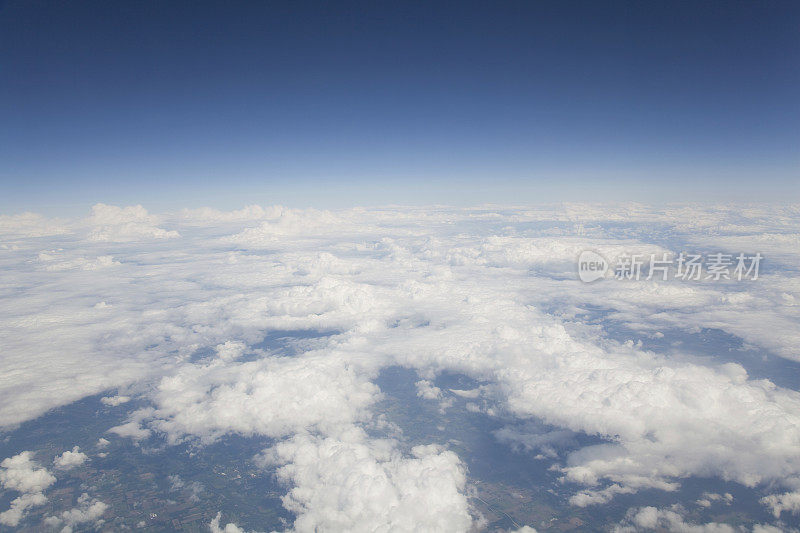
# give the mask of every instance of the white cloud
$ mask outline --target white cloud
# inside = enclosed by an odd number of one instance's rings
[[[752,530],[752,533],[785,533],[785,529],[776,526],[765,524],[755,524]],[[791,531],[796,531],[795,529]]]
[[[649,506],[629,511],[626,521],[627,525],[623,525],[616,528],[616,533],[622,533],[651,530],[665,530],[680,533],[735,533],[737,529],[729,525],[717,523],[693,524],[685,522],[681,514],[671,509],[659,509]]]
[[[68,233],[69,231],[61,221],[50,219],[35,213],[26,212],[18,215],[0,215],[0,236],[7,239],[12,238],[22,239],[25,238],[34,238],[61,235]]]
[[[793,514],[800,514],[800,491],[792,491],[779,494],[775,494],[769,495],[761,499],[761,503],[769,507],[776,518],[780,517],[781,513],[786,512]]]
[[[29,451],[24,451],[17,455],[3,460],[0,464],[0,482],[4,488],[25,493],[29,493],[42,492],[56,481],[55,477],[33,460],[33,453]]]
[[[24,493],[12,500],[9,509],[0,513],[0,524],[11,526],[17,526],[22,519],[26,516],[28,510],[33,507],[41,506],[47,503],[47,499],[41,491],[36,493]]]
[[[715,504],[721,504],[730,505],[733,501],[733,496],[729,493],[722,494],[714,493],[704,492],[701,498],[696,501],[699,506],[708,508]]]
[[[661,509],[650,506],[630,509],[627,514],[625,520],[614,529],[614,533],[634,533],[642,531],[668,531],[678,533],[736,533],[749,531],[740,525],[736,527],[726,524],[715,522],[699,524],[686,521],[683,515],[684,509],[677,504],[667,509]],[[763,524],[756,524],[749,530],[753,533],[777,533],[785,530],[774,526]]]
[[[106,503],[89,497],[88,493],[83,493],[78,499],[78,506],[74,508],[64,511],[58,515],[45,518],[44,524],[53,528],[61,528],[60,533],[72,533],[75,527],[81,525],[90,523],[97,526],[103,523],[102,517],[109,507]]]
[[[358,421],[366,421],[369,416],[368,408],[380,397],[379,389],[345,360],[332,354],[311,352],[295,358],[267,357],[252,362],[185,366],[175,374],[161,380],[154,398],[157,408],[151,415],[150,427],[166,434],[171,442],[176,442],[187,436],[195,436],[207,443],[227,433],[254,434],[281,437],[312,429],[332,434]]]
[[[142,422],[152,416],[154,412],[154,408],[145,408],[134,411],[129,417],[128,421],[123,424],[110,428],[107,432],[115,434],[121,437],[125,437],[130,438],[136,441],[149,438],[151,434],[150,430],[142,427]]]
[[[170,231],[157,227],[159,217],[151,215],[140,205],[121,208],[100,203],[93,206],[91,215],[87,221],[92,228],[89,235],[90,241],[105,241],[122,242],[137,241],[149,239],[163,239],[179,237],[179,233],[175,231]]]
[[[605,504],[612,500],[615,495],[622,494],[629,494],[635,492],[635,489],[614,483],[600,490],[583,490],[570,497],[569,502],[578,507],[585,507],[593,505]]]
[[[79,447],[75,445],[72,450],[63,452],[60,456],[56,456],[53,462],[56,467],[57,468],[65,470],[70,469],[83,464],[88,458],[88,457],[85,453],[81,452]]]
[[[224,361],[232,361],[241,357],[246,349],[246,344],[242,342],[232,341],[228,341],[223,344],[218,345],[216,348],[217,356]]]
[[[519,428],[507,426],[493,432],[498,441],[506,443],[516,450],[528,452],[537,452],[537,458],[553,458],[558,456],[558,450],[575,446],[575,433],[569,430],[535,431],[529,431],[527,427]]]
[[[800,360],[800,285],[794,270],[773,270],[754,283],[615,282],[607,279],[587,286],[576,281],[574,259],[586,247],[611,256],[624,252],[659,253],[677,243],[713,246],[717,235],[737,237],[719,246],[760,246],[769,234],[783,256],[789,255],[800,216],[797,210],[783,209],[565,205],[554,208],[506,209],[394,208],[329,212],[253,207],[230,213],[208,210],[154,216],[142,208],[97,205],[88,220],[62,223],[73,232],[46,239],[48,221],[35,217],[5,221],[16,240],[0,260],[0,266],[15,277],[0,312],[0,395],[0,426],[9,427],[86,396],[119,389],[152,404],[109,431],[136,439],[165,434],[171,443],[191,438],[209,443],[228,433],[282,438],[281,469],[289,486],[286,502],[310,523],[349,519],[349,510],[333,509],[322,491],[326,483],[358,470],[345,458],[363,456],[383,494],[400,502],[417,502],[425,485],[415,477],[414,468],[431,463],[448,498],[437,504],[461,521],[464,498],[455,458],[445,450],[417,457],[379,439],[343,437],[375,423],[374,405],[381,395],[374,381],[383,367],[399,365],[419,371],[418,394],[431,399],[463,397],[481,410],[517,420],[495,436],[519,450],[553,462],[573,490],[573,503],[587,505],[647,487],[674,490],[684,478],[703,475],[786,491],[800,472],[800,393],[748,375],[745,360],[713,359],[678,347],[649,352],[637,340],[708,328],[726,331],[768,355]],[[336,332],[306,343],[291,358],[258,347],[270,331]],[[470,391],[437,389],[431,380],[444,371],[465,374],[482,383]],[[550,435],[511,430],[530,418],[554,426]],[[304,460],[297,450],[324,455],[323,464],[305,474],[296,469]],[[577,449],[570,434],[598,435],[605,444]],[[767,504],[791,511],[791,499],[777,494]],[[374,511],[371,520],[384,524],[400,518]],[[613,326],[622,324],[634,339],[617,338]],[[103,404],[120,405],[126,396],[104,396]],[[196,353],[217,353],[197,363]]]
[[[39,252],[37,257],[38,261],[43,264],[44,269],[48,271],[55,271],[79,269],[92,271],[119,265],[120,263],[114,260],[113,256],[107,255],[98,256],[92,259],[88,259],[83,256],[64,259],[61,250],[50,250]]]
[[[275,218],[279,216],[284,209],[279,206],[275,206],[264,208],[258,205],[249,205],[239,210],[229,211],[222,211],[208,207],[193,209],[185,209],[181,210],[179,219],[182,225],[193,226],[216,226],[220,224],[233,223],[243,223],[260,220],[260,219]]]
[[[417,396],[426,399],[433,400],[440,399],[442,395],[441,389],[433,385],[430,381],[426,380],[420,380],[415,383],[417,391]]]
[[[344,228],[353,229],[351,221],[329,211],[307,210],[299,210],[284,208],[279,206],[272,209],[269,215],[270,220],[264,222],[258,226],[249,228],[231,237],[232,242],[256,247],[270,244],[288,236],[299,236],[305,238],[340,231]]]
[[[111,406],[117,406],[121,405],[130,401],[132,399],[127,396],[116,395],[118,396],[106,397],[101,398],[101,402],[106,405]]]
[[[43,492],[57,481],[55,477],[33,460],[33,452],[25,451],[17,455],[3,460],[0,464],[0,484],[4,489],[17,491],[21,494],[11,502],[10,509],[0,513],[0,524],[13,527],[19,524],[31,507],[43,505],[48,501]]]
[[[221,516],[221,512],[218,512],[216,516],[209,525],[210,533],[245,533],[245,531],[233,523],[227,523],[224,528],[220,526]]]
[[[266,465],[283,464],[278,470],[278,478],[293,487],[283,499],[284,506],[298,515],[294,525],[296,531],[421,531],[466,531],[471,523],[467,500],[463,493],[466,480],[464,469],[455,453],[433,446],[414,447],[410,456],[401,455],[392,441],[368,439],[361,430],[352,429],[335,438],[325,438],[300,435],[279,443],[262,456],[261,462]]]
[[[469,390],[449,389],[451,392],[457,396],[464,398],[474,399],[479,397],[481,393],[481,389],[479,388]]]

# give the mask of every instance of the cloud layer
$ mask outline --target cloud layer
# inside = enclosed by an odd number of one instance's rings
[[[377,406],[384,396],[375,381],[382,369],[399,364],[420,374],[412,394],[448,410],[453,396],[435,383],[444,372],[464,374],[484,384],[470,394],[473,408],[506,421],[541,421],[557,428],[548,434],[526,433],[524,423],[494,435],[523,454],[523,460],[551,460],[576,507],[588,507],[648,488],[675,492],[688,477],[718,478],[769,492],[760,503],[781,519],[800,512],[800,393],[776,368],[800,362],[800,283],[797,271],[800,208],[672,207],[571,205],[531,209],[357,209],[335,212],[254,206],[230,213],[206,209],[154,216],[143,208],[97,205],[86,219],[58,222],[34,215],[0,218],[5,272],[0,327],[4,355],[0,363],[0,426],[11,427],[85,396],[104,393],[103,406],[127,413],[128,419],[110,431],[123,437],[209,444],[228,434],[268,437],[276,443],[258,457],[287,486],[283,505],[296,515],[296,530],[411,530],[420,524],[435,530],[466,530],[473,521],[464,458],[429,442],[409,447],[400,435],[390,436]],[[704,252],[763,252],[769,259],[759,280],[748,282],[658,280],[578,282],[574,260],[586,248],[612,259],[623,254],[677,253],[689,247]],[[739,341],[740,350],[700,353],[677,341],[712,329]],[[629,523],[678,524],[670,511],[645,509],[629,516]],[[42,490],[20,490],[11,473],[3,487],[21,492],[18,510],[35,504]],[[20,478],[43,477],[29,456],[18,455]],[[281,330],[298,338],[290,351],[264,341]],[[55,460],[59,469],[79,464],[87,457],[76,448]],[[602,443],[579,447],[575,435],[595,436]],[[68,526],[80,520],[54,516]],[[91,503],[74,514],[91,513]]]

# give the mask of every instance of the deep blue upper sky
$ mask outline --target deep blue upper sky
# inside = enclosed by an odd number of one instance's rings
[[[82,209],[93,202],[142,203],[149,207],[211,205],[231,207],[253,202],[295,205],[333,205],[403,203],[531,203],[562,200],[661,199],[800,199],[800,2],[418,2],[312,3],[290,2],[86,2],[6,1],[0,10],[0,211]]]

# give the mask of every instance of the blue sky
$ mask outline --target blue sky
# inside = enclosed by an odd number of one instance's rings
[[[577,2],[339,3],[335,5],[295,2],[11,2],[0,6],[0,211],[79,211],[94,203],[143,204],[150,208],[209,205],[227,208],[255,202],[328,207],[398,203],[535,203],[568,200],[798,200],[800,160],[800,5],[790,2]]]

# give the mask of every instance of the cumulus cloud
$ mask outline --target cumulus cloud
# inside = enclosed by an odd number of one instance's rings
[[[158,227],[159,217],[150,215],[142,205],[123,207],[112,206],[100,203],[93,206],[91,214],[87,221],[92,228],[89,234],[89,239],[93,241],[109,241],[120,242],[137,241],[149,239],[164,239],[178,237],[179,233],[173,230],[168,231]]]
[[[426,380],[421,380],[415,383],[417,391],[417,396],[426,399],[433,400],[440,399],[442,395],[441,389],[433,385],[430,381]]]
[[[735,533],[737,529],[729,525],[717,523],[693,524],[685,522],[681,514],[671,509],[660,509],[650,506],[629,511],[625,524],[615,528],[615,533],[624,533],[651,530],[664,530],[685,533]]]
[[[33,452],[25,451],[17,455],[3,460],[0,464],[0,481],[4,488],[20,492],[27,493],[42,492],[56,481],[55,477],[33,460]]]
[[[55,457],[54,462],[55,467],[60,469],[67,470],[83,464],[89,457],[84,453],[80,451],[80,447],[76,446],[71,451],[69,450],[64,452],[60,455]]]
[[[218,512],[214,519],[209,523],[209,528],[212,533],[245,533],[244,530],[233,523],[228,523],[223,527],[220,526],[220,523],[222,515],[221,512]]]
[[[126,396],[116,395],[118,396],[106,397],[101,398],[101,402],[106,405],[114,407],[121,405],[130,401],[130,397]]]
[[[800,360],[800,284],[790,266],[800,213],[794,208],[673,207],[568,205],[526,209],[467,209],[431,208],[324,211],[250,207],[230,213],[206,209],[154,216],[141,207],[100,206],[86,219],[63,224],[80,230],[47,239],[46,220],[34,217],[4,221],[17,240],[3,257],[3,269],[14,273],[16,286],[0,310],[0,394],[0,426],[9,427],[86,396],[123,389],[147,404],[109,432],[138,440],[157,435],[174,444],[190,439],[209,444],[228,434],[268,436],[280,441],[270,453],[288,488],[284,504],[298,514],[298,525],[347,524],[358,507],[373,524],[405,526],[402,516],[377,506],[391,500],[417,521],[413,506],[452,519],[459,527],[469,525],[460,460],[446,449],[409,451],[401,444],[358,433],[376,422],[375,405],[382,396],[375,382],[382,369],[396,364],[419,372],[416,394],[425,399],[462,398],[490,416],[500,413],[511,422],[494,436],[518,451],[554,463],[575,505],[594,505],[647,487],[674,491],[686,477],[715,477],[774,492],[762,502],[774,510],[793,512],[793,480],[800,476],[800,395],[777,373],[727,352],[708,356],[665,340],[710,328],[742,340],[765,358]],[[618,282],[606,279],[587,285],[576,280],[574,260],[582,249],[593,249],[611,258],[626,253],[675,253],[680,245],[758,248],[770,241],[780,255],[777,266],[752,283]],[[365,493],[363,509],[345,493],[334,503],[322,489],[360,474],[375,484],[376,499]],[[266,340],[275,331],[310,332],[315,337],[290,356],[270,349]],[[481,383],[471,390],[439,389],[432,380],[443,372],[463,374]],[[420,495],[430,488],[417,475],[421,467],[436,474],[430,483],[447,496],[427,503]],[[597,444],[581,447],[572,435],[593,435]],[[528,431],[525,420],[547,423],[548,431]],[[126,396],[103,396],[104,405],[122,405]],[[656,523],[672,524],[672,516],[656,512]],[[641,338],[663,341],[646,350]],[[306,464],[306,453],[321,460],[318,466]],[[723,504],[707,494],[700,501]]]
[[[0,523],[12,527],[18,525],[31,507],[43,505],[48,501],[43,492],[56,482],[56,478],[48,471],[33,460],[33,452],[25,451],[17,455],[3,460],[0,464],[0,484],[4,489],[17,491],[21,494],[11,502],[10,509],[0,513]]]
[[[327,234],[331,232],[340,231],[344,227],[351,228],[350,221],[328,211],[309,210],[305,211],[278,207],[271,211],[270,219],[255,227],[250,227],[231,237],[232,242],[256,247],[272,243],[280,238],[288,236],[301,236],[306,238],[312,235]]]
[[[465,472],[458,457],[454,453],[435,446],[416,446],[408,457],[401,454],[392,441],[368,439],[361,430],[353,429],[336,438],[325,438],[300,435],[279,443],[260,458],[265,466],[282,465],[278,470],[278,478],[292,487],[283,500],[285,507],[298,515],[293,526],[299,531],[376,531],[466,531],[471,523],[467,500],[463,493],[466,480]]]
[[[78,499],[78,506],[74,508],[64,511],[56,516],[49,516],[45,518],[44,524],[52,528],[60,528],[60,533],[72,533],[75,527],[87,524],[100,525],[104,522],[101,518],[109,507],[106,503],[90,497],[88,493],[83,493]]]
[[[714,493],[704,492],[701,498],[696,501],[697,505],[704,507],[710,507],[715,504],[721,504],[730,505],[733,501],[733,497],[730,493],[726,493],[722,494]]]
[[[661,509],[651,506],[629,509],[625,520],[614,529],[614,533],[633,533],[643,531],[667,531],[679,533],[737,533],[749,531],[753,533],[778,533],[785,530],[778,527],[766,524],[755,524],[749,529],[739,526],[737,527],[718,522],[698,523],[687,521],[682,514],[686,511],[680,506],[675,505],[667,509]]]
[[[346,361],[329,353],[310,353],[296,358],[268,357],[256,361],[234,364],[187,365],[175,374],[162,379],[154,398],[157,409],[149,415],[149,426],[167,435],[170,442],[177,442],[187,436],[199,437],[203,442],[211,442],[225,434],[260,435],[280,437],[312,429],[332,433],[357,421],[365,421],[369,416],[368,408],[380,397],[380,390]]]
[[[761,499],[761,503],[769,507],[776,518],[779,518],[784,511],[793,514],[800,514],[800,491],[792,491],[779,494],[769,495]]]
[[[180,213],[180,220],[181,224],[189,226],[215,226],[220,224],[233,223],[245,223],[262,219],[273,219],[279,217],[283,210],[281,206],[273,206],[265,208],[258,205],[249,205],[239,210],[229,211],[222,211],[208,207],[193,209],[183,209]]]
[[[223,344],[218,345],[216,348],[217,356],[224,361],[232,361],[241,357],[246,349],[246,345],[242,342],[232,341],[228,341]]]
[[[0,236],[7,239],[15,238],[20,239],[53,236],[65,234],[69,232],[68,228],[60,221],[47,218],[39,214],[27,212],[15,215],[0,215]]]
[[[0,524],[11,526],[17,526],[22,519],[26,516],[28,509],[46,504],[47,499],[42,492],[35,493],[24,493],[11,501],[10,508],[4,512],[0,512]]]

